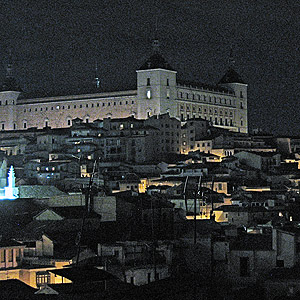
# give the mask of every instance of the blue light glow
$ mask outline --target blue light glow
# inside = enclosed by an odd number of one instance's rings
[[[19,192],[17,187],[15,187],[15,175],[13,166],[11,166],[9,171],[8,174],[7,180],[8,184],[6,187],[2,188],[0,188],[0,200],[14,200],[18,198],[19,196]]]

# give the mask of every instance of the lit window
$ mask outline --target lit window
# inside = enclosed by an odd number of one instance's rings
[[[50,274],[46,271],[40,271],[36,273],[36,285],[38,286],[42,286],[50,283],[50,278],[51,280]]]
[[[146,95],[147,99],[151,99],[151,91],[149,90],[147,90]]]

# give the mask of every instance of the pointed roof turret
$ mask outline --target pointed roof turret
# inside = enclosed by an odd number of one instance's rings
[[[158,39],[156,37],[152,42],[152,54],[147,60],[139,69],[139,70],[156,69],[164,69],[174,71],[174,70],[171,66],[160,53],[160,44]]]
[[[98,74],[98,64],[96,61],[95,70],[95,76],[94,81],[95,87],[97,90],[100,89],[100,80]]]
[[[8,58],[6,65],[6,75],[3,83],[1,89],[1,91],[21,91],[21,90],[14,77],[13,72],[13,67],[12,54],[10,48]]]
[[[239,83],[246,84],[241,77],[234,69],[230,67],[223,77],[221,79],[219,82],[219,84],[230,83]]]
[[[239,83],[246,84],[241,77],[234,69],[235,61],[233,55],[233,51],[231,47],[230,55],[228,61],[229,68],[228,69],[224,76],[223,76],[219,82],[219,84],[234,83]]]

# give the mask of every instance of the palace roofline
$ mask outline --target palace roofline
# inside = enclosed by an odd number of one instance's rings
[[[23,104],[27,104],[45,102],[56,102],[74,100],[89,100],[95,98],[107,98],[125,96],[136,96],[137,94],[137,90],[128,90],[124,91],[106,92],[98,93],[74,95],[57,96],[45,97],[32,98],[26,99],[21,99],[17,101],[19,105]]]

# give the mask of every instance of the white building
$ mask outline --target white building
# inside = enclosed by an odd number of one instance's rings
[[[26,99],[21,99],[12,75],[11,64],[7,68],[7,75],[0,94],[0,130],[28,129],[32,127],[42,128],[48,126],[55,128],[71,126],[71,119],[80,118],[87,122],[109,117],[114,118],[124,118],[132,115],[140,119],[144,119],[150,116],[162,114],[169,112],[171,117],[175,117],[183,121],[194,118],[202,118],[210,121],[213,125],[228,129],[232,131],[248,133],[247,110],[247,85],[231,67],[216,85],[183,82],[177,79],[177,73],[167,62],[155,46],[152,56],[137,70],[137,89],[133,90],[110,92],[100,92],[88,94]]]

